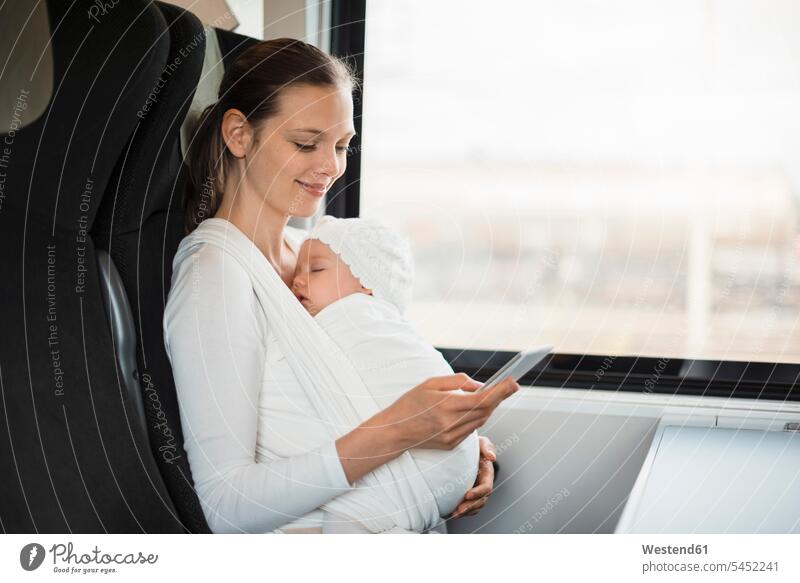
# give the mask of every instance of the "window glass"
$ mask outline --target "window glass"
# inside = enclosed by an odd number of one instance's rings
[[[379,217],[402,231],[413,243],[416,265],[415,299],[407,317],[437,346],[515,350],[551,342],[561,352],[800,362],[800,281],[797,215],[800,161],[800,3],[790,0],[689,0],[545,1],[405,0],[401,2],[370,1],[367,5],[361,199],[361,215]]]
[[[800,153],[800,4],[791,0],[694,1],[506,1],[492,4],[470,0],[407,1],[367,3],[361,204],[361,215],[378,217],[401,229],[413,243],[417,272],[415,300],[407,316],[438,346],[515,350],[548,342],[565,352],[800,362],[797,211]]]

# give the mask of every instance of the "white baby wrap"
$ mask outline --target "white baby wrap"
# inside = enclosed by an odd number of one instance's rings
[[[431,377],[453,374],[453,370],[440,353],[431,346],[400,314],[395,306],[387,301],[361,293],[354,293],[328,305],[313,318],[339,347],[354,367],[381,410],[386,408],[411,388]],[[464,494],[474,483],[477,474],[479,451],[477,432],[473,432],[455,448],[449,451],[414,448],[409,452],[417,464],[436,501],[440,516],[448,516],[463,498]],[[344,494],[339,498],[358,497],[363,494],[358,490]],[[269,368],[274,369],[286,363],[269,362]]]
[[[207,219],[188,237],[182,241],[175,258],[176,265],[192,254],[198,245],[209,244],[222,248],[231,259],[239,263],[249,274],[258,300],[297,383],[308,398],[333,439],[338,438],[383,408],[376,399],[342,350],[299,303],[257,247],[244,234],[222,219]],[[372,532],[383,532],[399,528],[419,532],[435,526],[440,520],[436,496],[423,476],[415,458],[417,449],[414,456],[408,451],[360,479],[353,490],[328,502],[322,509],[358,522]],[[473,459],[477,470],[477,440]]]

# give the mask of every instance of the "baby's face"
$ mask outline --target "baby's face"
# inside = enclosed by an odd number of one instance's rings
[[[309,313],[313,316],[330,304],[337,300],[354,293],[364,293],[371,294],[352,273],[348,265],[341,260],[327,245],[316,239],[307,239],[300,248],[292,286],[292,290]]]

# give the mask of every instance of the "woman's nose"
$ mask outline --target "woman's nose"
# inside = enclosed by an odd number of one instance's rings
[[[332,150],[325,149],[319,162],[318,174],[333,178],[338,176],[339,172],[339,158],[334,147]]]

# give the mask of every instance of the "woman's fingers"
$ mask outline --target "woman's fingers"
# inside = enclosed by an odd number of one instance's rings
[[[452,443],[453,448],[456,446],[474,431],[485,424],[487,418],[483,415],[479,415],[476,419],[461,421],[453,425],[445,434],[445,439]],[[488,461],[490,460],[482,459],[482,461]]]
[[[479,436],[479,446],[480,456],[487,459],[491,461],[496,461],[497,457],[496,448],[492,441],[488,437],[484,436]]]
[[[465,395],[461,395],[460,406],[465,410],[475,409],[477,410],[484,409],[492,411],[504,400],[519,390],[519,385],[511,376],[505,380],[483,391]]]
[[[494,446],[488,438],[480,436],[479,441],[481,449],[478,472],[476,478],[475,485],[466,492],[464,498],[451,515],[451,519],[466,515],[470,516],[476,514],[486,503],[493,490],[494,476],[494,468],[489,458],[483,452],[488,451],[493,452]]]
[[[494,468],[490,461],[482,458],[479,463],[479,467],[475,485],[465,493],[465,500],[471,500],[490,495],[493,489],[494,475]]]
[[[451,516],[453,519],[466,513],[470,515],[475,513],[484,506],[493,489],[494,471],[491,462],[485,459],[481,459],[475,486],[466,492],[465,496]]]
[[[465,499],[460,503],[462,504],[486,498],[491,495],[492,491],[492,484],[487,486],[473,489],[468,492],[465,496]]]
[[[474,485],[465,493],[464,497],[455,510],[450,516],[450,518],[456,518],[465,514],[470,515],[477,513],[478,510],[483,507],[486,501],[493,491],[494,479],[494,467],[491,460],[481,455],[479,461],[479,467]]]
[[[461,503],[449,518],[454,519],[463,516],[471,516],[477,514],[479,510],[485,506],[487,499],[485,497],[480,499]]]
[[[484,507],[488,500],[487,496],[482,498],[471,502],[469,504],[465,509],[465,516],[472,516],[478,513],[478,511]]]
[[[465,431],[464,436],[472,430],[481,427],[488,419],[500,402],[488,401],[476,406],[473,401],[465,402],[460,400],[450,405],[459,416],[455,422],[451,425],[451,430]],[[488,438],[484,438],[479,441],[482,456],[491,459],[496,460],[496,453],[494,450],[494,446]],[[511,391],[511,395],[518,390],[518,385],[514,381]],[[470,427],[469,432],[464,428],[468,426]],[[468,397],[464,395],[461,397]]]
[[[464,373],[458,373],[456,374],[430,378],[423,384],[428,388],[440,390],[455,390],[460,389],[468,391],[473,391],[483,385],[472,379]]]
[[[475,507],[470,511],[466,512],[465,516],[472,516],[476,515],[481,508],[485,505],[485,498],[484,500],[480,505]]]
[[[470,379],[474,381],[463,386],[459,388],[464,391],[467,392],[474,392],[483,387],[484,383],[479,382],[472,379]]]

